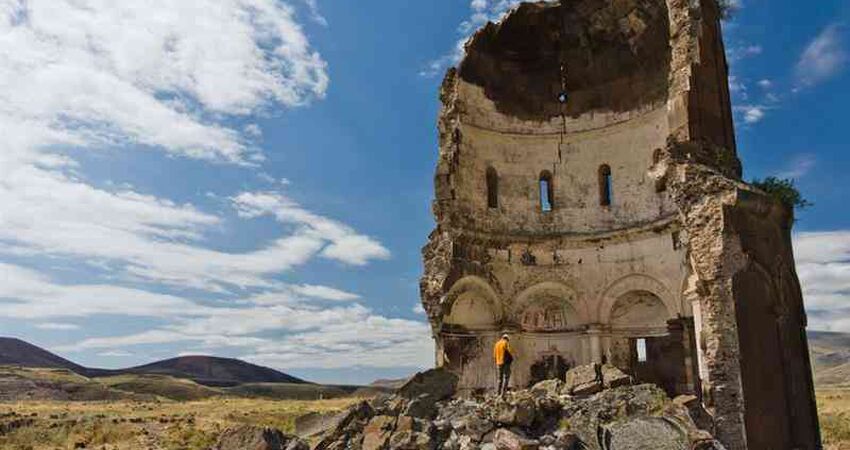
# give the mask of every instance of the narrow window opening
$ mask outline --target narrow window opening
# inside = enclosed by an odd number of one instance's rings
[[[647,343],[645,338],[640,338],[636,340],[636,346],[637,358],[638,362],[642,363],[647,362],[648,358],[647,357]]]
[[[554,203],[552,176],[548,171],[544,171],[540,176],[539,184],[540,207],[542,212],[548,212],[552,211]]]
[[[600,205],[605,206],[609,206],[612,204],[613,190],[613,180],[611,170],[608,165],[602,165],[599,170]]]
[[[488,207],[492,209],[498,208],[499,204],[498,195],[498,187],[499,179],[498,174],[495,169],[491,167],[487,169],[486,176],[487,193],[487,197]]]

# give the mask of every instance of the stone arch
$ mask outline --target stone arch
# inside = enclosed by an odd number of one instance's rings
[[[524,330],[534,332],[561,331],[574,328],[587,322],[584,310],[578,302],[578,297],[574,290],[564,284],[556,282],[543,282],[527,288],[517,296],[514,302],[511,315],[514,322]]]
[[[498,295],[489,283],[479,277],[473,276],[467,276],[457,281],[451,288],[443,301],[443,324],[452,327],[460,327],[470,330],[491,330],[499,327],[503,318],[503,312]]]
[[[655,330],[666,332],[668,320],[672,318],[666,306],[660,298],[652,292],[639,290],[634,290],[621,295],[612,306],[609,318],[609,325],[615,330],[637,329],[644,330]]]
[[[667,287],[660,281],[650,276],[642,274],[632,274],[619,279],[611,284],[604,292],[597,303],[598,307],[597,315],[599,323],[608,324],[611,322],[611,316],[616,304],[623,296],[632,292],[643,292],[652,294],[660,300],[666,309],[668,318],[674,318],[683,314],[680,296],[673,295]]]

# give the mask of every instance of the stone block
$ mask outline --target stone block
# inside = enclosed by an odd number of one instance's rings
[[[493,444],[494,444],[497,450],[535,450],[539,449],[539,441],[528,439],[523,434],[506,429],[499,429],[496,433]]]

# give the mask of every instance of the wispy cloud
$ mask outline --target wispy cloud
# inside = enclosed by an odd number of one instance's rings
[[[464,45],[474,31],[488,22],[498,21],[507,11],[520,4],[523,0],[471,0],[469,6],[469,16],[459,24],[458,29],[459,37],[452,49],[445,54],[431,61],[418,73],[422,76],[430,78],[441,75],[447,68],[460,62],[463,56]]]
[[[815,155],[810,153],[798,154],[791,160],[786,168],[777,174],[778,177],[783,178],[800,179],[809,173],[817,164],[817,159]]]
[[[734,110],[740,114],[745,124],[750,125],[760,122],[766,117],[766,111],[770,108],[760,104],[751,104],[749,105],[739,105],[734,107]]]
[[[809,43],[800,57],[796,67],[796,77],[801,84],[811,86],[825,81],[839,73],[845,67],[848,57],[844,41],[844,26],[840,24],[831,24]]]
[[[64,331],[77,330],[81,327],[78,325],[67,323],[62,323],[49,322],[45,323],[39,323],[35,325],[37,329],[56,331]]]

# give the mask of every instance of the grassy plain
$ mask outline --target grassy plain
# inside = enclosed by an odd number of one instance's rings
[[[819,388],[817,391],[817,396],[819,415],[822,434],[826,450],[850,450],[850,389],[846,388]]]
[[[28,401],[12,403],[0,403],[0,448],[11,450],[37,450],[70,449],[83,446],[88,449],[116,450],[121,449],[156,449],[168,450],[209,448],[226,427],[244,424],[273,427],[289,432],[294,432],[294,419],[309,412],[330,412],[342,410],[356,400],[345,399],[306,401],[229,398],[220,397],[188,402],[163,401],[141,402],[128,401],[88,402]]]

